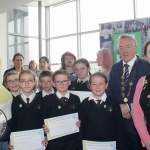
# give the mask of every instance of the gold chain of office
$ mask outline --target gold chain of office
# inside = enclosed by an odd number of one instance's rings
[[[135,70],[134,70],[132,75],[131,80],[129,83],[129,89],[127,93],[127,96],[124,91],[125,91],[125,85],[124,78],[125,80],[124,72],[124,68],[123,71],[121,78],[122,79],[121,84],[122,85],[121,90],[122,91],[121,94],[124,102],[127,103],[130,95],[131,89],[133,85],[134,76],[136,72],[136,67]],[[137,64],[137,59],[136,62]]]

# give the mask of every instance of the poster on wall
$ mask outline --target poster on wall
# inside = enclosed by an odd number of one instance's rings
[[[144,52],[143,54],[144,45],[146,42],[146,41],[150,40],[150,18],[144,18],[142,19],[130,20],[115,22],[111,22],[107,23],[99,24],[100,38],[100,48],[106,47],[111,49],[113,54],[114,54],[114,61],[115,63],[119,61],[120,59],[120,57],[117,51],[117,41],[116,41],[120,34],[130,34],[136,38],[138,47],[138,55],[141,57],[143,57]],[[141,38],[141,39],[138,38],[142,37]],[[114,42],[115,40],[115,44]]]

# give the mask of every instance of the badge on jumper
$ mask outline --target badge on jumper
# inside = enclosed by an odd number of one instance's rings
[[[19,104],[19,107],[22,107],[22,104]]]
[[[61,106],[59,104],[58,109],[61,109]]]
[[[104,105],[104,109],[105,108],[108,106]]]

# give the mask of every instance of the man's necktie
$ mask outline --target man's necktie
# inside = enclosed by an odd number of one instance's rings
[[[29,100],[31,99],[27,98],[26,97],[27,103],[28,106],[29,104]]]
[[[61,97],[60,99],[62,103],[65,103],[66,101],[66,97]]]
[[[129,65],[128,64],[124,64],[125,70],[124,75],[124,77],[125,87],[127,82],[128,81],[129,73]]]
[[[97,101],[97,105],[100,105],[101,104],[101,100],[95,100]]]

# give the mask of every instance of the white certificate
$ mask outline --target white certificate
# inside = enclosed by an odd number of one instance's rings
[[[116,142],[115,141],[105,142],[101,142],[89,141],[83,140],[83,150],[116,150]]]
[[[46,147],[42,145],[42,141],[44,140],[44,134],[43,129],[35,129],[37,130],[32,130],[17,132],[12,132],[10,136],[11,141],[11,145],[13,145],[14,146],[14,150],[44,150],[45,148]]]
[[[91,92],[85,91],[70,91],[68,92],[78,96],[79,97],[81,102],[86,98],[90,96]]]
[[[79,129],[77,125],[76,124],[77,120],[78,122],[78,113],[74,113],[72,114],[67,115],[56,117],[55,117],[47,119],[44,120],[45,124],[50,130],[51,131],[47,134],[48,140],[50,140],[60,137],[74,133],[79,132]]]

